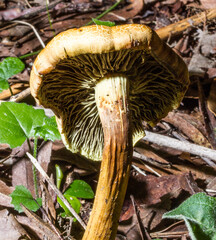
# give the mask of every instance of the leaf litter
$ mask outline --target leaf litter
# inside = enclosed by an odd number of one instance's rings
[[[117,239],[142,239],[142,232],[138,227],[137,216],[142,220],[138,223],[146,230],[145,236],[154,239],[191,239],[187,229],[183,221],[174,222],[166,219],[162,219],[163,214],[176,208],[188,198],[199,192],[205,192],[213,197],[216,196],[215,178],[216,174],[214,163],[208,160],[174,149],[160,146],[142,141],[137,146],[137,150],[140,155],[146,156],[145,160],[134,158],[133,162],[148,176],[143,175],[132,169],[127,194],[122,211]],[[188,19],[190,27],[178,32],[178,24],[175,32],[166,35],[166,42],[178,52],[188,65],[191,76],[191,85],[179,109],[172,112],[152,129],[146,126],[148,130],[202,146],[212,148],[208,135],[208,123],[212,125],[214,139],[215,119],[215,80],[216,74],[215,57],[215,16],[211,19],[206,18],[199,24],[194,25],[193,20]],[[114,1],[90,1],[86,0],[73,2],[61,1],[50,1],[48,8],[53,26],[50,25],[46,8],[44,1],[21,1],[18,6],[12,1],[0,3],[0,35],[1,61],[10,56],[17,57],[37,51],[41,49],[40,43],[30,27],[12,22],[11,20],[22,20],[34,25],[45,44],[56,34],[69,28],[82,26],[110,7]],[[5,144],[0,144],[0,182],[0,204],[2,208],[0,236],[7,236],[10,232],[10,239],[17,239],[23,235],[28,239],[43,239],[44,234],[51,239],[58,239],[58,231],[65,232],[63,239],[80,239],[83,231],[77,222],[72,223],[68,220],[54,217],[59,208],[56,198],[56,193],[47,186],[39,182],[40,189],[39,193],[43,196],[45,213],[39,213],[35,216],[30,210],[24,210],[28,217],[19,214],[12,209],[10,193],[17,184],[25,185],[34,194],[34,188],[32,166],[24,154],[29,150],[26,141],[22,146],[12,150]],[[202,0],[198,3],[189,0],[147,1],[134,0],[129,2],[121,2],[118,7],[103,17],[102,21],[113,21],[117,24],[132,23],[146,24],[155,29],[164,28],[168,25],[182,21],[186,18],[197,14],[201,14],[208,9],[214,13],[214,1]],[[61,141],[50,142],[46,143],[39,139],[38,158],[41,164],[52,180],[55,181],[55,173],[54,166],[57,162],[64,171],[64,178],[68,180],[63,183],[62,189],[66,188],[74,179],[82,179],[91,185],[94,190],[96,189],[99,164],[85,159],[66,150]],[[28,78],[35,55],[31,55],[22,59],[26,67],[23,75],[9,77],[9,83],[15,95],[29,87]],[[198,80],[201,84],[210,123],[205,122],[205,116],[199,104],[200,93],[197,84]],[[91,210],[92,200],[82,200],[81,213],[82,218],[87,222]],[[4,90],[0,95],[0,100],[9,101],[10,97],[10,90]],[[22,101],[29,104],[34,102],[28,94]],[[47,225],[44,220],[47,213],[52,222]],[[18,142],[18,139],[12,139],[12,142]],[[57,232],[50,225],[58,228]],[[33,141],[29,141],[31,145],[33,149]],[[134,206],[130,196],[134,198]],[[46,129],[36,129],[41,132]],[[14,225],[14,215],[17,219]],[[46,138],[46,131],[42,136]],[[7,221],[12,222],[6,226]],[[38,179],[43,180],[38,174]]]

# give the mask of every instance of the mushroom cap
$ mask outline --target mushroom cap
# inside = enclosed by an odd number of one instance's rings
[[[126,76],[129,81],[129,95],[132,124],[133,140],[133,145],[144,136],[143,121],[145,121],[151,125],[154,125],[164,117],[173,109],[178,107],[185,93],[189,84],[189,77],[186,65],[180,57],[169,47],[161,40],[155,32],[145,25],[133,24],[116,26],[112,27],[94,25],[75,29],[71,29],[61,33],[52,39],[36,58],[31,72],[30,81],[31,93],[38,103],[53,110],[56,115],[57,124],[64,143],[72,152],[78,152],[88,158],[95,160],[101,160],[103,148],[103,131],[96,105],[94,94],[94,88],[99,80],[110,74],[118,74]]]

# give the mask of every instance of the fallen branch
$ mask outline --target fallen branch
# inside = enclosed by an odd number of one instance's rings
[[[143,139],[143,140],[148,141],[152,143],[154,143],[160,146],[167,147],[190,153],[204,158],[208,158],[214,160],[216,163],[216,150],[213,150],[205,147],[190,143],[182,141],[169,137],[159,134],[150,132],[146,130],[146,132],[145,130],[146,135]]]
[[[172,37],[182,33],[182,32],[190,27],[194,27],[207,20],[210,20],[216,18],[216,8],[212,8],[214,9],[207,10],[205,11],[190,17],[164,27],[157,30],[156,31],[160,38],[164,40],[169,39],[167,38]]]

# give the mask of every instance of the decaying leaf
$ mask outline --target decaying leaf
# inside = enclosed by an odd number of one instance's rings
[[[0,240],[14,240],[21,239],[21,237],[25,237],[25,239],[31,239],[28,234],[12,214],[10,214],[8,210],[5,209],[0,211]]]

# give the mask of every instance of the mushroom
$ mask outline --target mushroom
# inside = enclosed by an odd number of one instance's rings
[[[71,29],[61,33],[52,39],[35,60],[31,73],[30,82],[31,92],[38,103],[54,111],[62,139],[67,148],[74,152],[79,153],[92,160],[102,160],[100,172],[93,209],[84,235],[83,240],[110,240],[115,239],[120,213],[124,199],[128,181],[134,144],[145,135],[143,125],[143,120],[153,126],[170,111],[178,107],[189,84],[189,80],[187,68],[183,60],[164,43],[160,39],[156,33],[147,26],[136,24],[123,25],[111,27],[94,25],[77,29]]]

